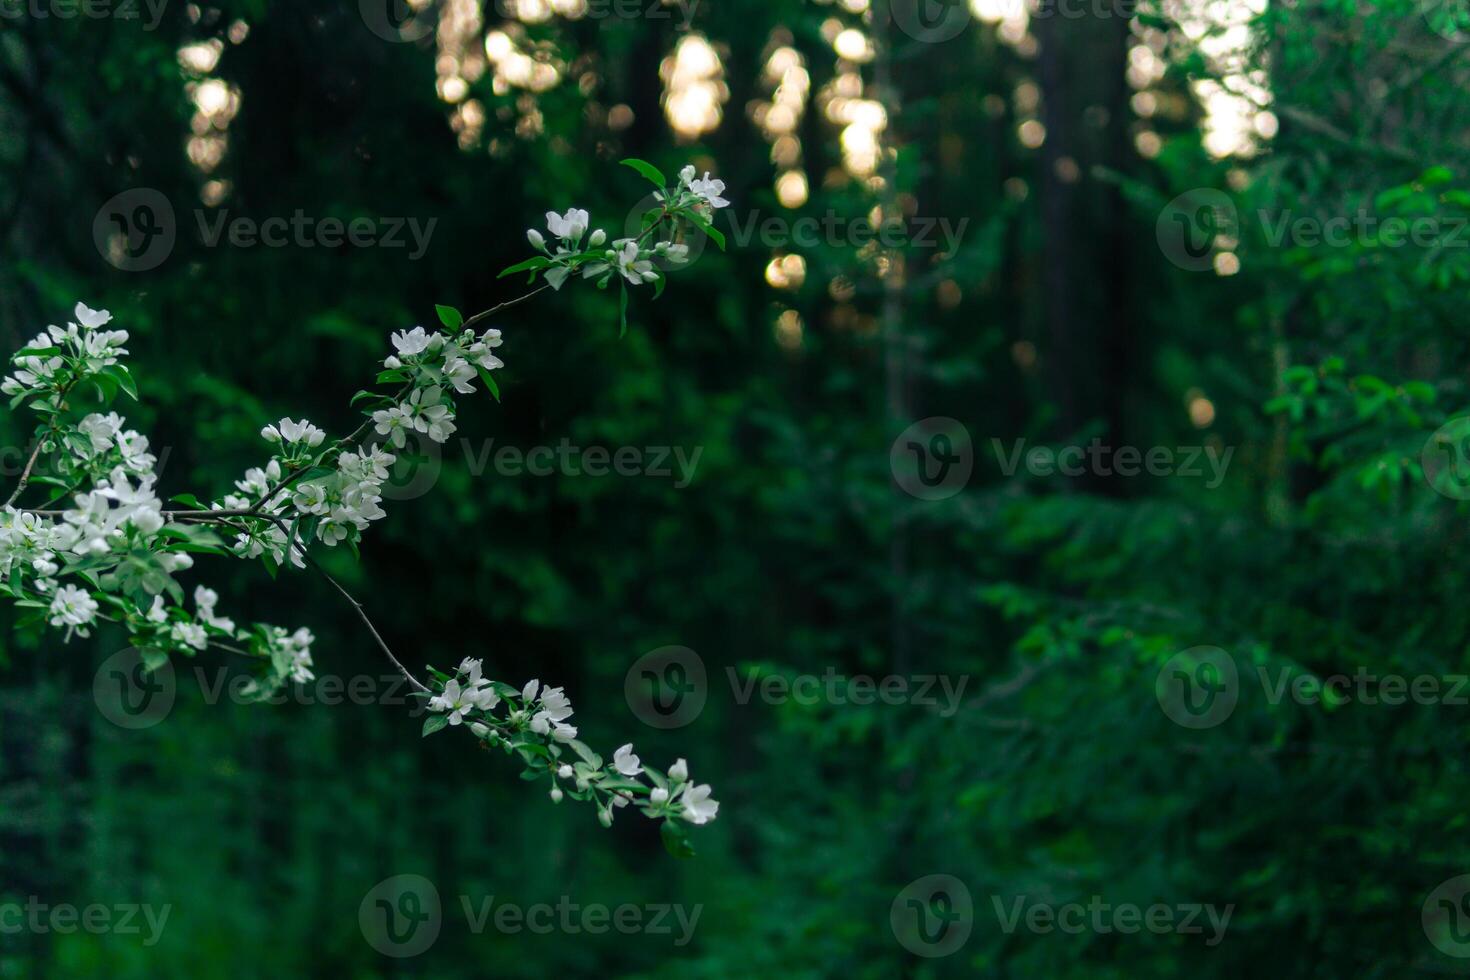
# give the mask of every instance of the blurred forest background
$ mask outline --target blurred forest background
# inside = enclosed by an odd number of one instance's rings
[[[706,0],[688,7],[564,0],[122,2],[65,18],[53,0],[23,0],[0,16],[0,335],[10,351],[84,299],[128,328],[144,403],[122,408],[162,452],[162,494],[217,495],[261,456],[260,424],[290,414],[342,433],[392,331],[432,321],[434,302],[476,312],[520,291],[495,273],[528,254],[523,231],[574,205],[614,232],[647,187],[617,160],[637,155],[673,173],[688,161],[726,180],[728,253],[709,248],[654,302],[639,294],[620,340],[615,296],[572,287],[506,313],[502,402],[468,399],[428,494],[392,502],[361,557],[327,556],[411,666],[485,656],[487,676],[567,684],[584,738],[607,751],[631,739],[648,765],[684,757],[723,805],[687,862],[668,856],[648,822],[626,817],[602,832],[588,806],[553,805],[506,761],[447,734],[421,741],[419,719],[399,705],[213,705],[181,664],[176,706],[159,725],[126,731],[98,712],[92,677],[123,639],[31,643],[5,630],[0,707],[0,901],[173,905],[160,942],[86,932],[0,935],[0,977],[756,976],[1233,977],[1262,966],[1282,976],[1382,977],[1463,971],[1467,918],[1427,925],[1438,886],[1470,871],[1466,705],[1272,698],[1256,677],[1470,673],[1466,506],[1419,473],[1425,440],[1467,406],[1470,25],[1460,4],[1310,0],[938,4],[857,0]],[[239,616],[310,626],[319,676],[386,673],[351,611],[316,578],[205,559],[196,570]],[[702,905],[692,942],[656,935],[471,932],[456,896],[511,902]],[[994,905],[1027,902],[1234,905],[1223,942],[1192,934],[1005,930]],[[468,445],[701,449],[694,479],[507,475],[465,459]],[[962,706],[739,703],[736,676],[858,675],[968,679]],[[221,218],[290,216],[435,220],[427,247],[238,247],[206,236]],[[1097,440],[1114,447],[1205,447],[1230,461],[1222,482],[1190,475],[1049,474],[1005,465],[1016,440],[1055,449]],[[424,874],[446,902],[442,934],[421,956],[391,960],[364,941],[358,903],[386,876]],[[645,726],[622,695],[630,665],[669,644],[696,650],[709,676],[703,712],[672,731]],[[1235,712],[1213,728],[1176,725],[1155,685],[1171,657],[1203,644],[1228,650],[1241,671]],[[919,956],[889,923],[896,896],[931,873],[958,878],[972,896],[972,929],[948,956]],[[906,493],[889,451],[906,428],[932,418],[954,419],[970,437],[968,479],[952,493]],[[1395,245],[1362,233],[1329,244],[1275,224],[1365,214],[1429,219],[1460,234]],[[916,236],[900,244],[739,236],[731,225],[832,215],[831,227],[898,219]],[[161,194],[175,215],[170,244],[152,268],[129,267],[113,214],[136,215],[139,188]],[[5,445],[25,446],[30,422],[6,418]],[[943,218],[959,240],[917,232]]]

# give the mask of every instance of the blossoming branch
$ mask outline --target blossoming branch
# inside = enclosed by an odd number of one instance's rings
[[[708,785],[695,785],[682,758],[664,773],[644,767],[627,743],[607,761],[577,738],[571,703],[562,689],[533,680],[519,687],[482,677],[483,661],[469,657],[450,674],[431,668],[423,681],[406,668],[353,597],[315,561],[311,548],[346,546],[354,552],[371,523],[384,518],[382,487],[411,432],[443,444],[456,429],[456,396],[473,394],[477,380],[497,399],[502,331],[476,325],[549,287],[558,291],[576,274],[603,289],[619,284],[621,329],[626,330],[629,289],[650,283],[660,295],[666,271],[688,260],[688,245],[679,240],[692,228],[725,245],[711,223],[714,209],[726,206],[723,183],[686,166],[672,188],[653,165],[632,159],[625,163],[656,184],[658,206],[644,214],[640,235],[611,242],[582,209],[547,213],[547,234],[532,229],[526,236],[539,254],[504,271],[545,279],[539,288],[466,319],[450,306],[437,307],[443,329],[396,331],[376,383],[393,389],[358,391],[365,419],[355,431],[336,440],[306,419],[283,418],[261,428],[271,456],[207,504],[187,493],[170,498],[182,507],[166,508],[155,492],[157,461],[146,439],[109,407],[122,392],[137,400],[135,381],[125,365],[127,331],[108,328],[113,316],[78,303],[66,327],[50,326],[12,357],[13,373],[0,383],[13,411],[24,406],[39,416],[32,452],[0,515],[0,591],[27,612],[22,620],[86,637],[100,620],[124,627],[149,670],[212,648],[241,657],[251,674],[249,693],[265,700],[283,685],[313,680],[312,632],[265,623],[238,624],[218,611],[218,593],[198,584],[188,599],[176,578],[201,554],[260,560],[274,576],[281,567],[312,568],[350,603],[384,654],[428,703],[424,736],[454,726],[522,761],[525,778],[551,781],[550,797],[592,802],[604,827],[628,805],[663,823],[663,841],[678,856],[693,853],[681,824],[707,824],[719,811]],[[47,499],[34,508],[17,505],[27,488],[47,489]]]

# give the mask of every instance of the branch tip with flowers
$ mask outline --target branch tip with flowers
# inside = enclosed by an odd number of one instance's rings
[[[411,433],[443,444],[456,429],[455,396],[474,393],[476,379],[499,401],[501,330],[476,325],[548,289],[560,290],[576,271],[602,289],[619,280],[621,329],[626,332],[628,288],[649,283],[661,294],[665,272],[655,267],[655,258],[677,267],[689,254],[678,236],[695,227],[724,247],[723,237],[709,224],[725,186],[686,167],[671,189],[657,169],[641,160],[623,161],[658,185],[657,206],[643,216],[641,234],[606,247],[607,233],[590,229],[586,210],[547,213],[555,249],[534,229],[527,236],[541,254],[502,272],[544,276],[540,287],[467,318],[450,306],[435,307],[444,330],[419,327],[391,333],[392,349],[375,381],[395,392],[360,390],[352,399],[366,418],[354,432],[335,441],[307,419],[284,418],[260,430],[273,452],[263,466],[249,469],[230,492],[207,503],[186,492],[170,498],[179,508],[166,508],[155,492],[157,462],[146,439],[109,407],[122,393],[137,401],[138,388],[124,363],[128,332],[108,328],[113,315],[78,302],[66,327],[50,326],[12,357],[13,373],[0,382],[14,412],[23,406],[39,415],[33,449],[0,515],[0,592],[25,611],[20,625],[48,625],[83,638],[101,621],[125,628],[147,671],[212,648],[244,659],[251,674],[245,694],[264,701],[285,685],[313,681],[312,632],[265,623],[239,624],[218,611],[219,595],[202,584],[193,588],[191,610],[176,576],[193,566],[196,553],[260,560],[273,578],[285,567],[314,570],[349,602],[385,656],[426,702],[425,737],[447,727],[464,727],[487,749],[499,748],[523,762],[522,778],[551,780],[550,796],[592,802],[604,827],[629,805],[662,822],[663,842],[678,857],[693,854],[684,825],[709,823],[719,811],[708,785],[695,785],[682,758],[664,773],[645,767],[627,743],[608,762],[579,739],[565,690],[533,680],[519,688],[482,677],[483,661],[467,657],[452,674],[429,667],[424,681],[404,666],[356,598],[318,564],[310,549],[345,545],[356,555],[364,530],[384,516],[382,488]],[[47,498],[35,506],[20,506],[25,491],[44,488]]]

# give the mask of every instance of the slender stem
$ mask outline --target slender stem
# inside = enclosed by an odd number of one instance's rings
[[[39,437],[21,474],[17,485],[6,502],[7,507],[14,504],[28,484],[35,464],[47,439],[57,434],[57,419],[64,406],[64,399],[80,378],[74,377],[57,392],[57,412],[52,418],[45,433]]]
[[[463,321],[461,328],[470,327],[500,311],[512,307],[533,297],[551,286],[544,282],[541,286],[519,297],[502,302]]]

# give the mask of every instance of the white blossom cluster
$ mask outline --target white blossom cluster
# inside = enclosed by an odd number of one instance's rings
[[[262,429],[261,436],[280,449],[264,468],[252,468],[235,484],[240,493],[228,495],[212,506],[217,511],[257,513],[241,517],[235,553],[252,559],[267,554],[275,564],[304,565],[300,539],[309,534],[325,545],[356,544],[372,522],[387,516],[381,505],[382,488],[397,457],[383,448],[349,439],[323,447],[325,433],[310,421],[285,418]],[[493,385],[488,372],[504,366],[493,350],[503,344],[499,329],[463,330],[452,335],[417,327],[390,335],[393,353],[386,357],[380,379],[405,385],[397,397],[361,393],[382,406],[369,412],[369,424],[388,446],[402,450],[413,432],[442,444],[456,431],[454,395],[474,393],[474,380],[480,376]]]
[[[562,687],[542,686],[539,680],[531,680],[519,690],[482,677],[482,660],[466,658],[453,676],[437,676],[438,693],[429,696],[428,707],[434,714],[425,725],[425,735],[448,726],[464,725],[486,745],[519,754],[532,774],[552,777],[551,799],[558,803],[567,795],[596,803],[600,822],[610,826],[615,810],[632,805],[651,818],[679,818],[699,826],[715,819],[719,806],[709,785],[697,785],[689,778],[687,763],[679,758],[665,775],[644,768],[630,743],[617,748],[610,764],[577,739],[578,729],[567,722],[574,710]]]
[[[729,202],[722,196],[726,184],[707,173],[700,179],[693,165],[681,169],[678,183],[672,190],[660,189],[654,196],[664,205],[659,220],[638,237],[615,239],[608,245],[608,234],[601,229],[592,231],[584,251],[582,241],[590,226],[590,215],[585,209],[569,208],[564,214],[546,213],[547,228],[554,246],[540,230],[530,229],[526,232],[529,243],[543,255],[516,268],[541,270],[547,283],[558,291],[573,273],[579,270],[583,278],[598,280],[599,288],[605,288],[615,275],[632,286],[659,282],[664,274],[655,265],[655,258],[676,266],[688,261],[689,246],[665,239],[649,245],[642,241],[650,232],[663,229],[664,218],[673,226],[681,216],[698,215],[707,220],[714,210],[728,206]]]
[[[66,327],[51,326],[12,357],[13,373],[0,381],[0,390],[39,415],[31,456],[9,500],[0,506],[0,591],[25,612],[21,625],[42,623],[84,637],[103,620],[123,627],[151,670],[175,654],[191,656],[213,648],[244,657],[253,671],[253,691],[265,698],[281,685],[313,680],[312,632],[263,623],[239,624],[219,611],[219,594],[198,584],[189,603],[174,576],[194,566],[193,552],[256,558],[276,566],[307,566],[312,543],[355,546],[371,523],[384,518],[382,488],[410,435],[444,443],[455,431],[455,396],[474,392],[477,377],[497,399],[499,329],[469,329],[493,310],[465,320],[449,307],[438,308],[447,332],[416,327],[394,333],[377,382],[399,388],[394,395],[359,391],[366,419],[355,433],[336,441],[307,419],[282,418],[260,430],[274,451],[264,465],[249,469],[230,492],[206,505],[188,493],[170,498],[189,509],[167,509],[155,490],[157,461],[146,439],[106,406],[121,393],[138,398],[133,379],[123,363],[127,331],[106,329],[113,315],[78,303]],[[613,811],[630,805],[664,822],[663,839],[674,853],[686,853],[680,823],[706,824],[718,813],[709,786],[694,785],[681,758],[666,774],[644,769],[630,744],[620,747],[609,764],[579,740],[565,690],[531,681],[519,689],[483,678],[479,660],[466,660],[453,677],[432,670],[428,687],[403,667],[374,630],[379,646],[430,702],[425,733],[462,724],[486,745],[519,755],[533,775],[551,777],[556,802],[568,795],[596,802],[601,822],[611,824]],[[661,210],[641,238],[621,240],[605,251],[606,233],[595,230],[581,252],[590,217],[579,209],[548,215],[548,229],[559,244],[553,254],[537,232],[530,238],[545,254],[523,265],[560,287],[576,268],[605,287],[615,274],[631,284],[662,281],[652,259],[682,260],[688,248],[667,240],[645,249],[642,238],[683,218],[699,223],[725,204],[722,182],[683,170],[676,188],[660,192]],[[47,500],[32,509],[18,501],[45,488]],[[658,173],[650,165],[631,160],[647,177]],[[218,537],[221,530],[235,535],[232,547]]]

